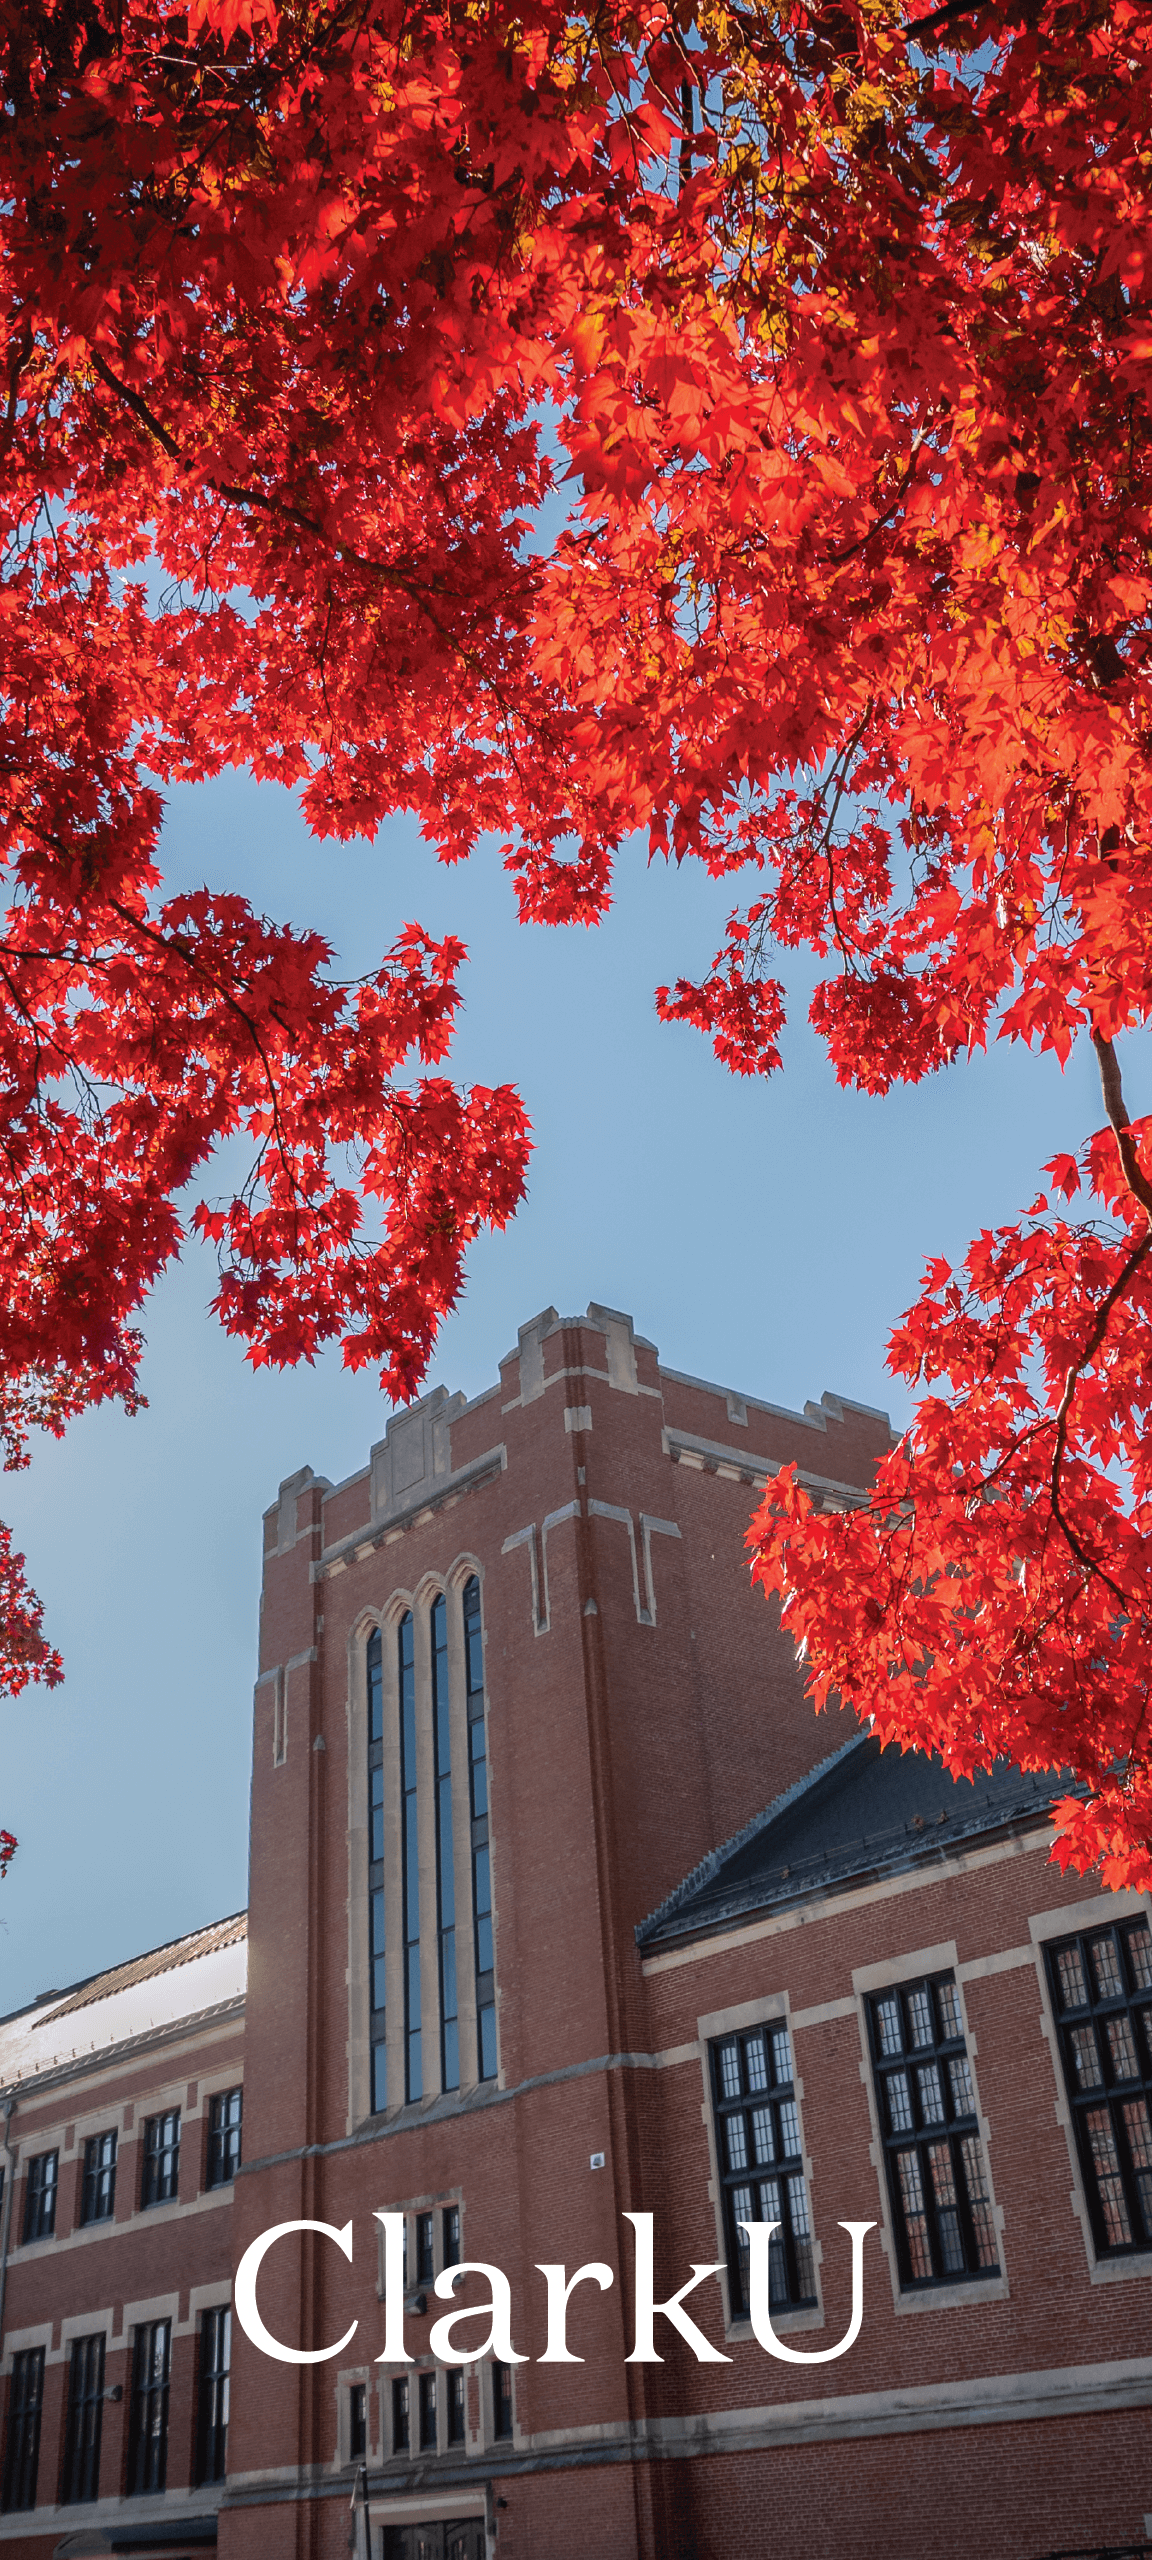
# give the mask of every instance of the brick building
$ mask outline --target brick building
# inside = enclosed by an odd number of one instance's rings
[[[536,1318],[484,1397],[433,1395],[392,1419],[366,1470],[336,1488],[303,1469],[266,1516],[243,2041],[240,1923],[226,1923],[0,2025],[0,2093],[11,2097],[3,2219],[4,2543],[40,2560],[114,2551],[179,2555],[218,2539],[222,2559],[378,2560],[729,2560],[729,2555],[1036,2555],[1151,2535],[1152,1949],[1146,1901],[1071,1882],[1046,1862],[1051,1790],[1006,1768],[973,1788],[811,1710],[742,1556],[752,1487],[785,1460],[828,1505],[853,1502],[887,1441],[886,1417],[829,1396],[794,1415],[666,1369],[624,1316],[593,1306],[584,1319]],[[274,2361],[228,2320],[229,2276],[262,2232],[302,2220],[262,2261],[258,2311],[275,2340],[326,2361]],[[656,2313],[653,2361],[630,2361],[649,2213],[658,2305],[709,2268],[682,2304],[698,2346]],[[432,2352],[432,2324],[490,2299],[476,2261],[505,2272],[512,2306],[506,2342],[481,2309],[453,2342],[486,2350],[459,2366]],[[848,2222],[867,2222],[863,2327],[842,2357],[850,2300]],[[762,2270],[781,2361],[753,2333],[750,2270]],[[560,2362],[558,2266],[576,2273]],[[348,2506],[363,2465],[368,2510]]]

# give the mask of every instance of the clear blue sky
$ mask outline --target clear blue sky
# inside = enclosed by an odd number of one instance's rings
[[[444,1331],[428,1380],[473,1393],[490,1383],[521,1322],[550,1301],[568,1313],[594,1298],[630,1311],[670,1364],[790,1405],[830,1387],[904,1416],[883,1361],[888,1328],[912,1297],[928,1253],[957,1254],[979,1227],[1020,1214],[1046,1156],[1075,1146],[1102,1117],[1090,1054],[1079,1047],[1063,1080],[1053,1064],[1004,1046],[917,1089],[874,1101],[840,1091],[807,1027],[800,974],[783,1074],[761,1086],[730,1079],[697,1033],[656,1023],[651,990],[679,974],[700,975],[719,939],[732,888],[627,861],[614,916],[596,932],[518,927],[511,888],[493,856],[448,873],[403,825],[366,847],[316,846],[286,793],[232,776],[173,796],[163,843],[171,885],[237,888],[268,914],[322,930],[351,974],[373,965],[409,916],[467,942],[466,1011],[449,1070],[470,1081],[518,1083],[536,1130],[530,1196],[510,1231],[473,1248],[465,1300]],[[22,1844],[0,1896],[0,2011],[241,1906],[246,1894],[248,1763],[262,1512],[284,1476],[305,1462],[336,1480],[362,1464],[388,1413],[370,1372],[350,1379],[335,1354],[311,1371],[254,1374],[207,1314],[215,1264],[194,1245],[146,1306],[145,1414],[93,1413],[0,1490],[67,1670],[64,1688],[5,1702],[0,1817]],[[1143,1041],[1127,1060],[1133,1111],[1149,1106],[1149,1051]]]

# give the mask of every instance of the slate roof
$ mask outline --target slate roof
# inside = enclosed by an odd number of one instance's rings
[[[1005,1760],[972,1781],[953,1777],[936,1755],[902,1753],[896,1744],[882,1748],[874,1734],[860,1733],[779,1798],[733,1839],[713,1851],[635,1931],[641,1951],[715,1932],[763,1912],[827,1896],[861,1881],[940,1862],[979,1839],[1034,1827],[1047,1820],[1052,1802],[1076,1789],[1066,1773],[1026,1773]]]

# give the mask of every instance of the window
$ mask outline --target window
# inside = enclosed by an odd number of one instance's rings
[[[349,2459],[353,2462],[362,2461],[367,2451],[367,2386],[361,2383],[351,2386],[349,2394]]]
[[[510,2439],[513,2433],[512,2370],[508,2364],[498,2360],[492,2360],[493,2430],[495,2440]]]
[[[447,2432],[449,2444],[459,2444],[465,2441],[465,2376],[463,2370],[457,2367],[448,2369],[446,2374],[447,2394]]]
[[[43,2346],[14,2354],[9,2401],[2,2502],[5,2511],[24,2511],[35,2507],[45,2354]]]
[[[23,2239],[28,2244],[54,2235],[57,2191],[58,2153],[53,2151],[33,2158],[29,2164],[25,2204]]]
[[[460,2263],[461,2228],[459,2206],[453,2205],[444,2209],[442,2214],[443,2266],[448,2269]]]
[[[409,2380],[405,2377],[392,2381],[392,2439],[393,2451],[396,2455],[409,2449]]]
[[[165,2488],[170,2366],[170,2322],[166,2319],[142,2325],[134,2333],[132,2388],[129,2436],[127,2489],[129,2496],[160,2492]]]
[[[101,2333],[73,2340],[70,2353],[62,2489],[62,2501],[66,2504],[92,2502],[98,2498],[104,2377],[105,2337]]]
[[[813,2249],[789,2031],[784,2023],[769,2023],[743,2034],[725,2038],[712,2046],[713,2092],[733,2316],[747,2313],[750,2248],[740,2223],[759,2221],[779,2224],[769,2243],[769,2299],[772,2310],[799,2307],[816,2302]]]
[[[80,2220],[85,2225],[113,2218],[114,2209],[117,2148],[117,2134],[114,2129],[86,2139]]]
[[[447,1625],[447,1602],[442,1594],[432,1606],[431,1621],[434,1750],[436,1782],[436,1878],[442,2089],[451,2091],[460,2087],[455,1926],[455,1899]]]
[[[416,2215],[416,2283],[431,2283],[434,2276],[434,2216],[432,2212],[423,2212]]]
[[[1146,1920],[1091,1931],[1050,1945],[1046,1953],[1066,2088],[1072,2113],[1096,2246],[1101,2255],[1132,2253],[1152,2247],[1152,1942]]]
[[[145,2120],[141,2198],[142,2209],[177,2198],[180,2142],[180,2111],[176,2109]]]
[[[437,2412],[436,2407],[437,2375],[435,2370],[420,2372],[419,2379],[420,2449],[425,2450],[435,2450],[437,2442]]]
[[[231,2309],[226,2305],[207,2310],[201,2319],[197,2435],[197,2483],[216,2482],[225,2478],[230,2386]]]
[[[478,2069],[481,2081],[497,2075],[497,2049],[488,1806],[484,1680],[480,1586],[474,1575],[466,1582],[463,1595],[475,1947]]]
[[[210,2111],[207,2175],[207,2187],[214,2188],[230,2183],[234,2179],[241,2157],[242,2089],[236,2089],[212,2097]]]
[[[872,2061],[902,2285],[906,2289],[998,2274],[999,2266],[991,2197],[977,2123],[974,2091],[957,1987],[951,1974],[898,1985],[868,1999]]]
[[[376,1629],[367,1643],[369,1834],[370,2104],[372,2113],[383,2113],[387,2104],[386,2038],[386,2006],[383,1763],[383,1682],[382,1637]]]
[[[405,2096],[412,2103],[423,2095],[421,2024],[420,1947],[420,1895],[415,1698],[414,1635],[412,1614],[408,1611],[401,1620],[398,1630],[402,1815],[402,1887],[405,2005]]]

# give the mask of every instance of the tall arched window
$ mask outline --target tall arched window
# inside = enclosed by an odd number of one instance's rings
[[[442,2088],[449,2090],[459,2087],[459,2049],[456,1962],[451,1755],[449,1704],[447,1612],[445,1596],[439,1595],[431,1610],[431,1637],[434,1749],[436,1781],[436,1856],[437,1916]]]
[[[385,1912],[383,1814],[383,1712],[382,1641],[378,1628],[369,1638],[366,1650],[368,1709],[370,2031],[371,2111],[383,2112],[387,2104],[386,2065]]]
[[[478,2075],[483,2080],[497,2075],[497,2053],[493,1932],[488,1813],[484,1681],[480,1588],[478,1578],[472,1575],[464,1587],[463,1606],[470,1784],[471,1840],[475,1944]]]
[[[402,1836],[403,1926],[405,1999],[405,2096],[410,2103],[423,2096],[421,2029],[420,1939],[420,1893],[415,1696],[414,1631],[411,1612],[406,1612],[398,1627]]]

